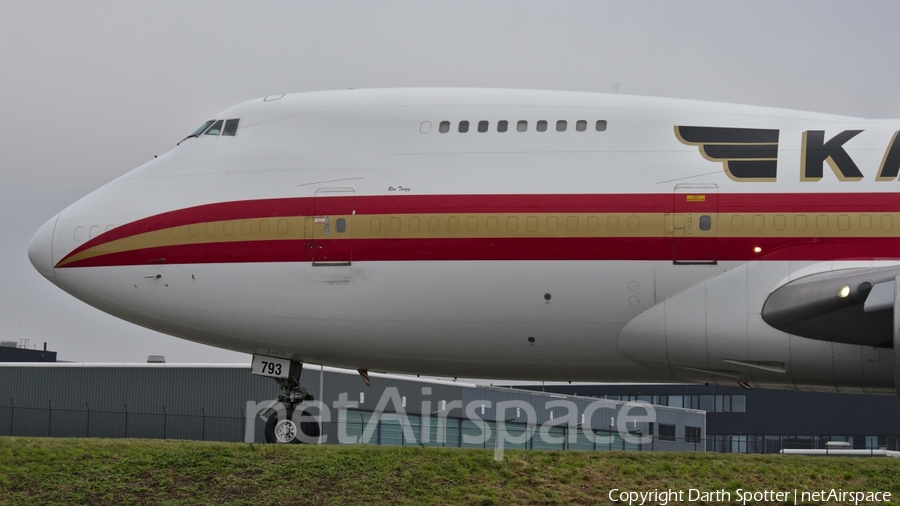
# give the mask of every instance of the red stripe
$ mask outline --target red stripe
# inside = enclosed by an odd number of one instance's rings
[[[688,239],[678,243],[674,252],[671,238],[473,238],[468,239],[367,239],[319,241],[313,250],[305,240],[253,241],[200,244],[163,247],[124,252],[95,257],[67,264],[62,268],[75,267],[169,264],[242,263],[251,262],[312,262],[314,250],[318,260],[389,261],[513,260],[670,260],[698,261],[715,259],[720,261],[777,260],[794,260],[798,261],[896,259],[900,258],[900,238],[871,238],[861,239],[827,238],[753,238]],[[754,247],[761,247],[761,253],[755,253]],[[708,253],[719,250],[714,256]],[[352,257],[348,251],[352,246]]]
[[[68,254],[66,258],[98,245],[141,233],[194,223],[287,216],[304,216],[332,214],[348,214],[352,209],[358,214],[526,213],[663,213],[672,211],[675,197],[672,193],[654,194],[576,194],[572,195],[546,194],[518,195],[420,195],[329,197],[307,197],[226,202],[199,206],[163,213],[123,225],[90,240]],[[718,212],[759,212],[763,213],[792,212],[900,212],[900,196],[892,193],[804,193],[800,194],[717,194]],[[689,204],[699,211],[708,212],[713,198],[708,203],[679,204],[679,211],[684,211]]]

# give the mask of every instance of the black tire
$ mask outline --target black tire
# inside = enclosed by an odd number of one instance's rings
[[[307,440],[318,440],[320,433],[320,427],[318,421],[301,421],[300,426],[302,433],[306,436]],[[301,414],[301,416],[306,417],[312,417],[311,413],[305,410]]]
[[[267,419],[265,427],[265,439],[267,443],[274,444],[298,444],[303,443],[297,430],[302,432],[306,440],[318,439],[320,432],[319,424],[314,421],[302,421],[298,424],[291,423],[278,425],[280,420],[276,411]],[[291,420],[295,410],[292,408],[285,411],[286,420]],[[300,416],[313,416],[307,411],[303,411]]]

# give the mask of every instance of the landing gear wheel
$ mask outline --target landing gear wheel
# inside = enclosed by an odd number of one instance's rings
[[[315,421],[301,421],[299,424],[293,420],[294,409],[290,408],[285,411],[285,419],[280,419],[277,412],[272,414],[266,421],[265,430],[265,438],[267,443],[284,444],[298,444],[304,442],[301,437],[307,442],[319,439],[320,431],[319,424]],[[300,416],[307,417],[313,417],[308,411],[303,411]]]

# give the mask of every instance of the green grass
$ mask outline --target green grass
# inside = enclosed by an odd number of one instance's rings
[[[846,490],[893,492],[892,503],[900,496],[900,461],[884,458],[838,458],[794,456],[648,452],[574,452],[506,451],[504,462],[494,462],[492,450],[359,446],[283,446],[179,441],[30,438],[0,437],[0,504],[252,504],[256,505],[433,504],[606,504],[610,488],[641,491],[672,489],[813,490],[839,488]]]

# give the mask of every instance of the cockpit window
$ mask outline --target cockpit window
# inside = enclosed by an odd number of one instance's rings
[[[206,122],[200,127],[187,137],[200,136],[207,128],[215,122],[215,120],[214,119]]]
[[[225,121],[225,125],[221,135],[226,136],[236,136],[236,131],[238,127],[239,119],[229,119]]]
[[[206,129],[205,135],[219,135],[222,129],[223,124],[223,120],[217,120],[207,131]]]

